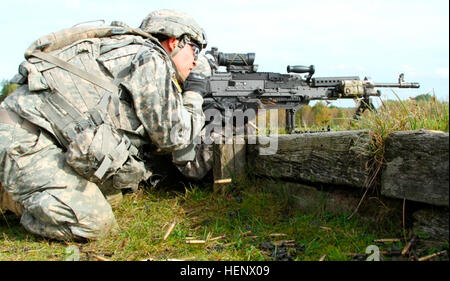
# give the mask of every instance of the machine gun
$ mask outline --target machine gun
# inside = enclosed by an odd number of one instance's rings
[[[258,66],[254,64],[255,53],[224,53],[220,52],[214,47],[205,53],[213,58],[209,59],[212,70],[212,74],[209,81],[208,91],[204,101],[204,108],[213,103],[218,103],[231,110],[252,107],[268,109],[286,109],[286,129],[290,134],[295,127],[295,113],[301,106],[306,105],[311,101],[316,100],[360,99],[360,103],[354,116],[361,114],[365,109],[373,107],[370,96],[380,96],[381,92],[374,88],[420,88],[419,83],[408,83],[404,81],[404,74],[399,74],[398,83],[375,83],[367,78],[360,80],[359,76],[337,77],[313,77],[315,70],[314,66],[287,66],[287,72],[296,74],[284,74],[268,72],[257,72]],[[226,66],[226,72],[219,72],[219,66]],[[298,74],[308,73],[303,77]]]

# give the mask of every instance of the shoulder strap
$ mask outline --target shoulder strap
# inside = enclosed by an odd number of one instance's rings
[[[67,62],[47,53],[44,53],[40,51],[34,51],[31,55],[38,58],[48,62],[80,77],[112,93],[118,93],[118,88],[116,85],[109,81],[95,75],[87,72]]]

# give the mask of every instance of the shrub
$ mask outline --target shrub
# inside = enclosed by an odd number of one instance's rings
[[[18,86],[17,84],[11,83],[7,80],[3,80],[1,84],[2,85],[2,89],[0,97],[0,103],[10,94],[16,90]]]

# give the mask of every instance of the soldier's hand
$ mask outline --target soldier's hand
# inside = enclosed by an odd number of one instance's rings
[[[205,95],[207,90],[207,86],[208,80],[206,76],[200,73],[192,72],[191,72],[189,76],[186,79],[183,84],[183,90],[186,91],[193,91],[199,93],[203,98]]]

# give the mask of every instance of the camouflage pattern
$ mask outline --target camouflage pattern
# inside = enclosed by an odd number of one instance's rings
[[[69,164],[68,155],[62,148],[61,133],[55,123],[64,121],[65,116],[61,114],[61,120],[50,120],[43,109],[51,98],[59,94],[75,108],[73,114],[82,116],[98,104],[106,91],[100,87],[35,57],[30,57],[18,70],[27,83],[21,86],[0,105],[1,109],[12,111],[40,128],[40,133],[33,134],[18,125],[14,126],[0,122],[0,181],[4,190],[22,209],[21,224],[29,231],[45,237],[63,240],[84,238],[97,239],[117,226],[112,210],[101,190],[108,190],[112,186],[116,189],[130,187],[130,179],[136,182],[151,176],[151,171],[145,169],[140,157],[130,156],[121,169],[106,182],[92,182],[81,176]],[[49,52],[53,55],[98,76],[119,82],[120,100],[109,99],[105,123],[126,135],[138,151],[148,144],[155,146],[158,152],[170,153],[188,146],[199,135],[204,122],[202,107],[203,100],[200,94],[193,92],[183,92],[177,81],[174,67],[168,54],[150,41],[136,35],[116,35],[112,37],[84,39],[62,49]],[[82,139],[75,145],[81,150],[95,154],[98,143]]]
[[[174,158],[173,162],[180,172],[185,176],[191,179],[198,180],[202,179],[213,167],[213,144],[209,145],[204,143],[194,145],[195,157],[192,161],[187,161],[183,162],[177,161]],[[210,142],[213,143],[213,141]]]
[[[195,155],[194,159],[191,161],[178,161],[174,156],[173,162],[180,172],[185,176],[189,178],[197,180],[201,179],[212,169],[213,165],[213,149],[212,145],[208,145],[204,143],[199,143],[199,140],[194,147]],[[207,77],[211,76],[212,72],[210,65],[207,58],[204,54],[200,54],[197,61],[197,64],[192,71],[193,72],[201,73]],[[202,104],[197,103],[198,109],[202,111]],[[211,140],[205,143],[212,143],[215,141]],[[202,132],[200,134],[204,139],[204,133]],[[195,93],[193,92],[185,92],[188,93]],[[201,123],[203,126],[204,122]]]
[[[79,176],[67,164],[62,150],[56,146],[53,139],[45,132],[33,134],[17,126],[0,123],[0,177],[3,187],[10,197],[21,206],[22,210],[21,224],[30,232],[46,237],[63,240],[69,240],[82,238],[91,239],[96,239],[109,232],[117,226],[111,207],[96,185]]]
[[[203,54],[198,55],[197,64],[193,69],[192,72],[195,72],[200,73],[206,76],[206,77],[210,77],[212,74],[212,72],[210,64],[207,57]]]
[[[342,93],[347,97],[357,98],[363,96],[365,93],[365,89],[364,85],[365,81],[355,80],[342,80],[340,86],[342,90]]]
[[[192,17],[182,12],[174,10],[162,9],[164,10],[158,10],[151,13],[143,20],[140,26],[140,29],[151,34],[162,34],[169,37],[178,38],[185,34],[186,34],[202,48],[204,49],[207,44],[206,36],[203,30]]]
[[[25,53],[25,58],[29,58],[36,49],[39,49],[45,52],[48,52],[61,49],[65,47],[69,46],[77,41],[89,39],[94,38],[101,38],[113,36],[114,34],[119,32],[123,34],[128,33],[132,33],[130,29],[126,27],[110,26],[80,26],[76,27],[73,27],[50,33],[50,34],[40,37],[39,39],[32,43]]]
[[[190,144],[198,135],[204,122],[204,115],[201,107],[203,100],[199,94],[192,92],[187,92],[183,94],[178,82],[175,77],[175,72],[171,65],[169,57],[153,49],[148,48],[141,49],[131,63],[131,74],[125,78],[122,84],[132,95],[135,113],[138,119],[142,124],[146,132],[148,132],[151,142],[157,146],[159,151],[169,153],[175,150],[184,148]]]

